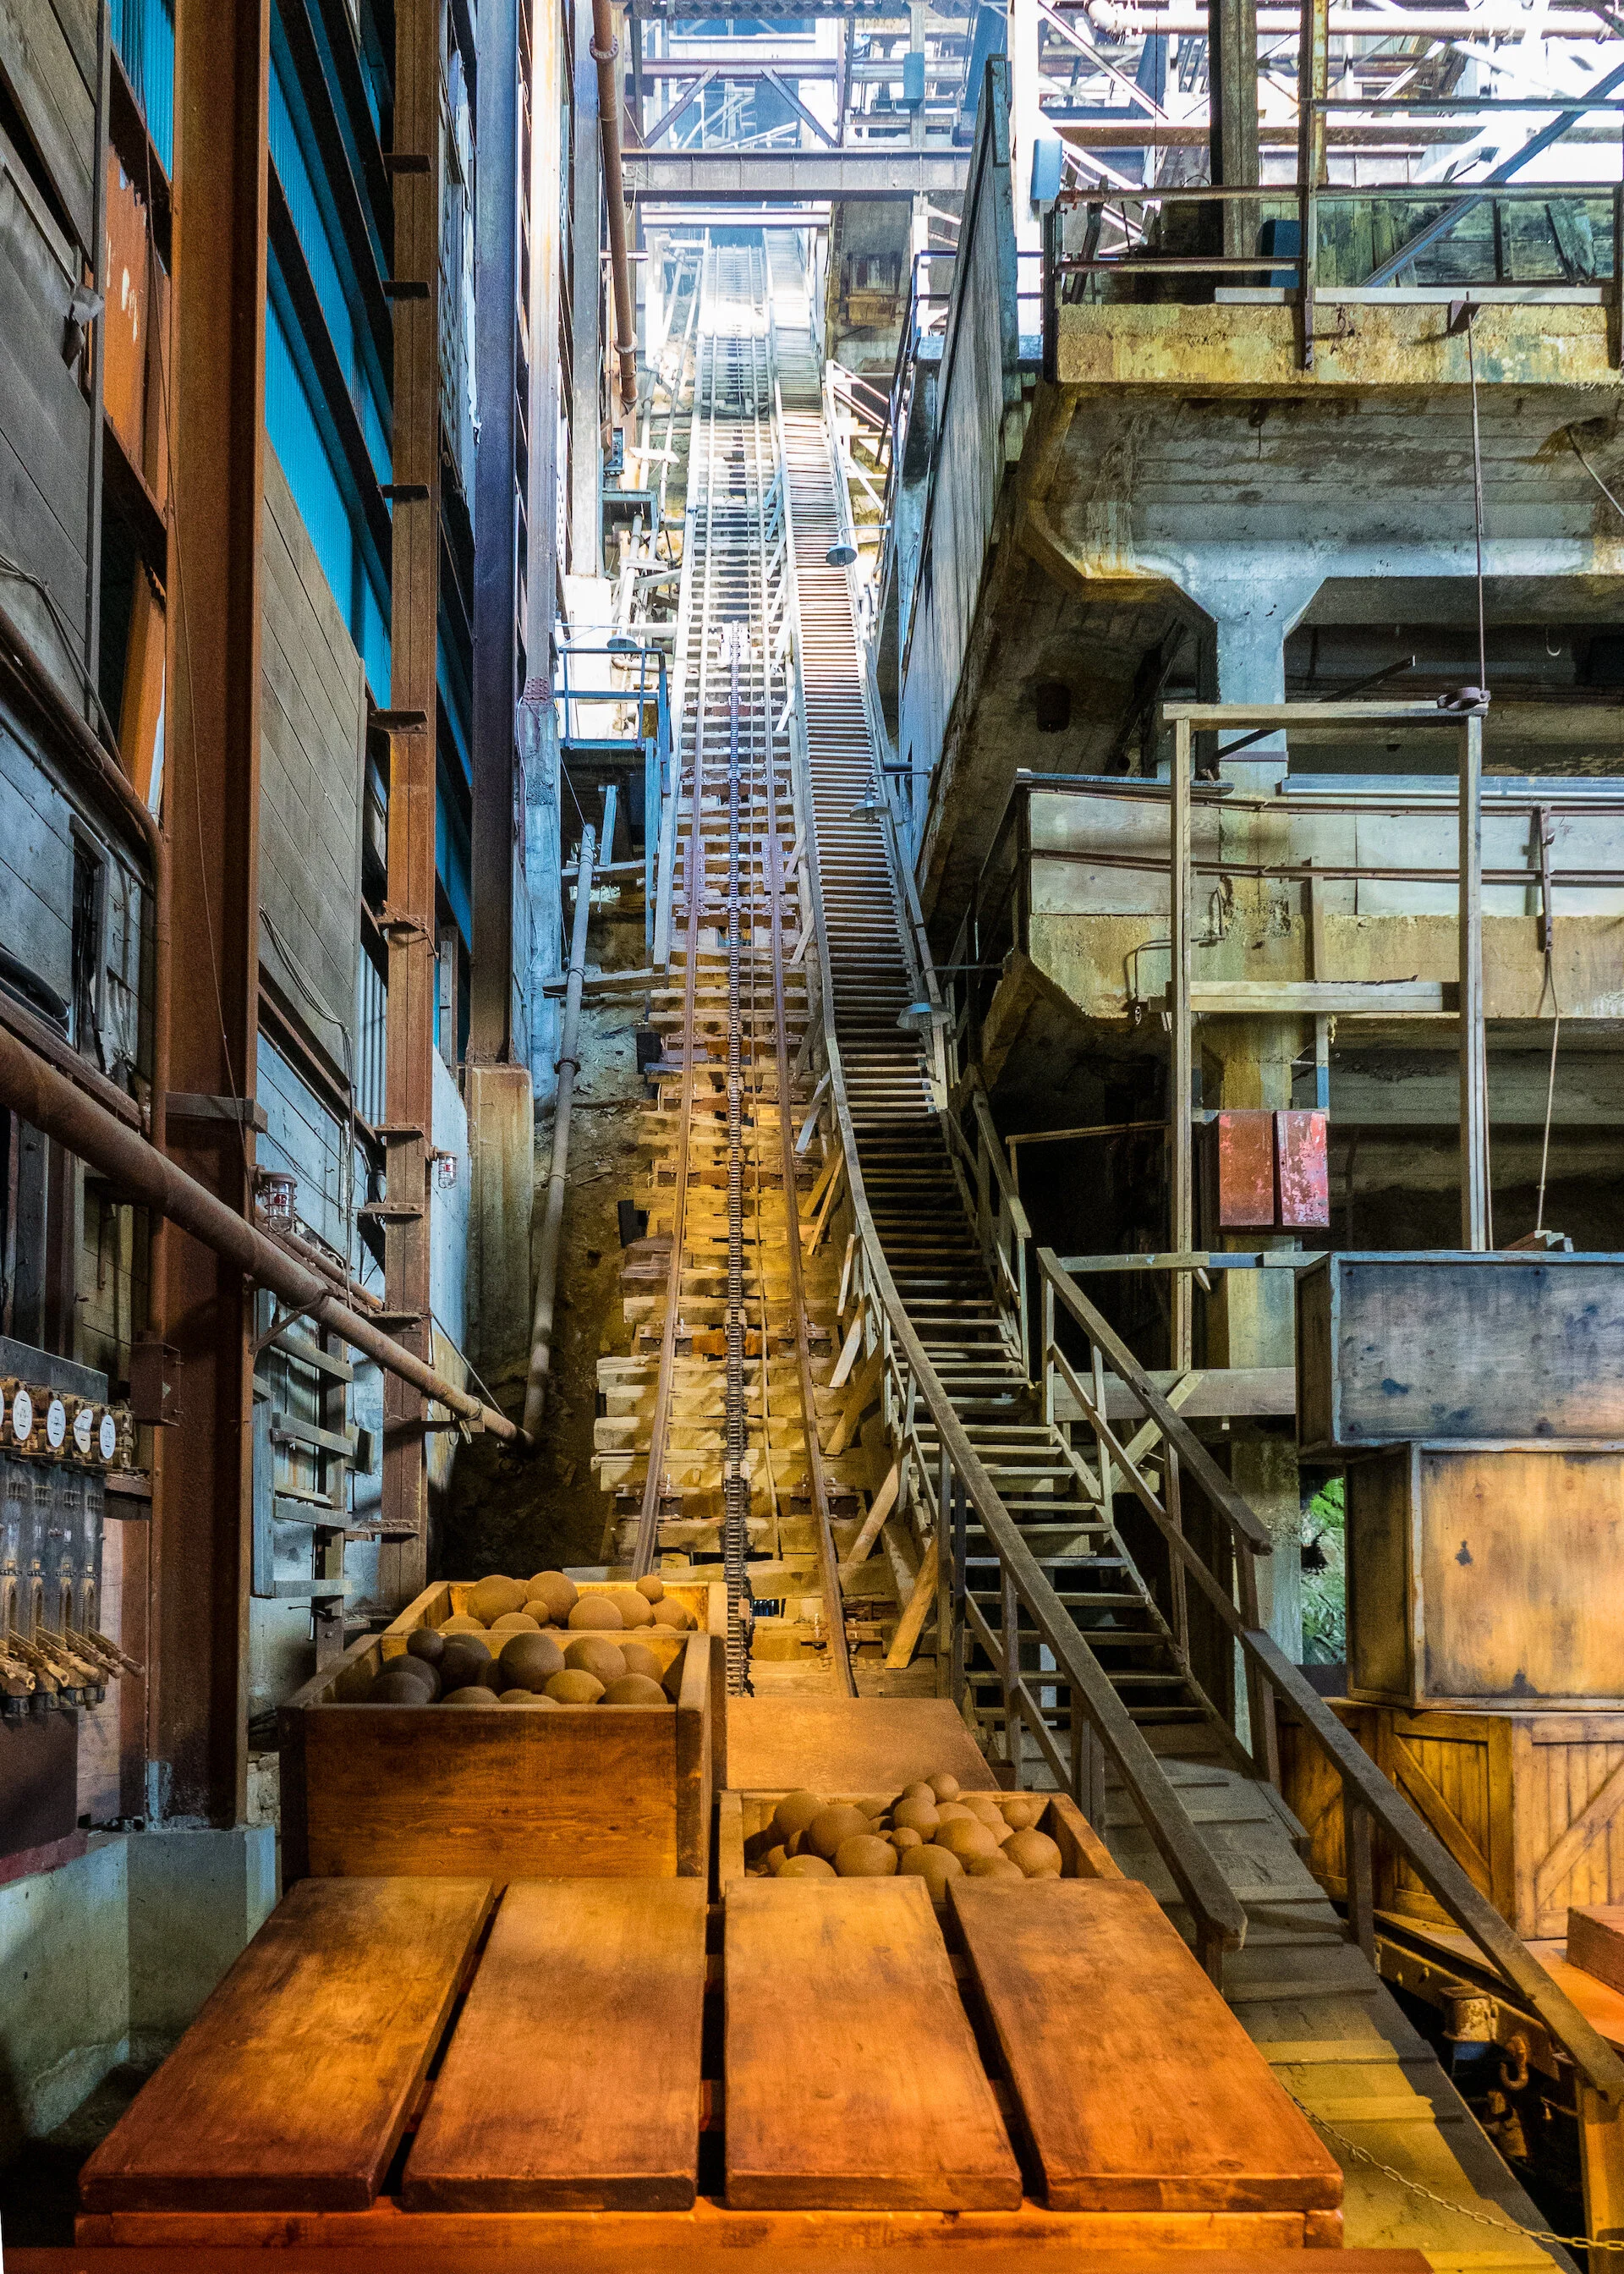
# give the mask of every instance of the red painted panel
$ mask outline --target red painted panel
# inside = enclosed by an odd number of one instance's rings
[[[1281,1111],[1274,1115],[1275,1157],[1278,1180],[1279,1224],[1282,1228],[1328,1228],[1330,1221],[1328,1192],[1327,1117],[1320,1110]]]
[[[1220,1111],[1214,1118],[1212,1140],[1215,1166],[1216,1222],[1220,1229],[1272,1228],[1275,1222],[1275,1177],[1273,1116],[1267,1109]]]

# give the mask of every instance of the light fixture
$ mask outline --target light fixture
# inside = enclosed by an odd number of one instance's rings
[[[837,568],[846,568],[854,564],[858,557],[856,546],[844,542],[838,542],[828,549],[825,558],[828,564]]]

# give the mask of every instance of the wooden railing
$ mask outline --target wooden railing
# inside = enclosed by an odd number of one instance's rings
[[[1049,1377],[1056,1306],[1079,1328],[1090,1351],[1086,1369],[1064,1363],[1065,1382],[1095,1434],[1101,1463],[1112,1463],[1165,1540],[1178,1592],[1193,1585],[1237,1646],[1246,1677],[1253,1771],[1278,1786],[1274,1706],[1283,1701],[1318,1746],[1341,1781],[1347,1841],[1350,1937],[1371,1957],[1375,1955],[1372,1833],[1377,1828],[1510,1990],[1534,2011],[1574,2065],[1585,2086],[1613,2105],[1624,2102],[1624,2063],[1579,2012],[1425,1823],[1330,1710],[1260,1623],[1252,1558],[1269,1545],[1257,1516],[1049,1247],[1034,1250],[1042,1300],[1046,1401],[1053,1395]],[[1180,1492],[1185,1480],[1194,1482],[1234,1543],[1236,1581],[1231,1586],[1192,1546],[1181,1519]],[[1106,1367],[1160,1439],[1166,1484],[1159,1495],[1106,1413]]]

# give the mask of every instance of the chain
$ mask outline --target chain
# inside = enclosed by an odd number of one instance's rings
[[[1453,2202],[1387,2164],[1320,2116],[1289,2089],[1282,2086],[1288,2096],[1316,2127],[1355,2158],[1390,2179],[1410,2194],[1433,2203],[1454,2217],[1522,2239],[1593,2250],[1624,2252],[1624,2237],[1599,2239],[1585,2235],[1560,2235],[1548,2230],[1526,2229],[1508,2219],[1474,2211]]]

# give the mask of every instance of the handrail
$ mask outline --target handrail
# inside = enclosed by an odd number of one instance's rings
[[[1070,1764],[1063,1758],[1012,1650],[1002,1652],[973,1605],[966,1604],[1003,1675],[1007,1710],[1023,1719],[1056,1774],[1075,1791],[1099,1785],[1093,1773],[1093,1748],[1109,1758],[1192,1916],[1199,1954],[1215,1974],[1224,1952],[1243,1946],[1247,1918],[1163,1769],[1003,1504],[912,1324],[892,1280],[868,1206],[833,1017],[834,992],[805,734],[792,737],[792,755],[805,846],[816,969],[823,1015],[821,1040],[829,1084],[822,1109],[831,1112],[846,1164],[846,1199],[862,1272],[859,1301],[872,1307],[873,1346],[884,1350],[906,1416],[922,1401],[936,1432],[942,1472],[935,1499],[938,1561],[946,1565],[954,1510],[962,1526],[966,1500],[998,1558],[1004,1599],[1023,1608],[1056,1663],[1041,1676],[1039,1687],[1068,1687],[1071,1699]],[[804,720],[798,584],[791,501],[785,491],[792,673],[798,697],[792,715]]]
[[[1363,1812],[1398,1848],[1419,1879],[1486,1959],[1529,2004],[1590,2087],[1612,2105],[1624,2104],[1624,2062],[1579,2012],[1418,1814],[1333,1713],[1256,1618],[1241,1608],[1141,1475],[1094,1398],[1073,1373],[1071,1384],[1108,1454],[1161,1531],[1180,1570],[1193,1580],[1240,1649],[1248,1669],[1292,1709],[1341,1778],[1345,1806]],[[1154,1387],[1110,1327],[1046,1246],[1035,1253],[1042,1279],[1109,1362],[1157,1427],[1183,1472],[1193,1476],[1240,1542],[1267,1539],[1190,1427]],[[1350,1909],[1357,1939],[1366,1947],[1373,1941],[1372,1895],[1350,1870]]]

